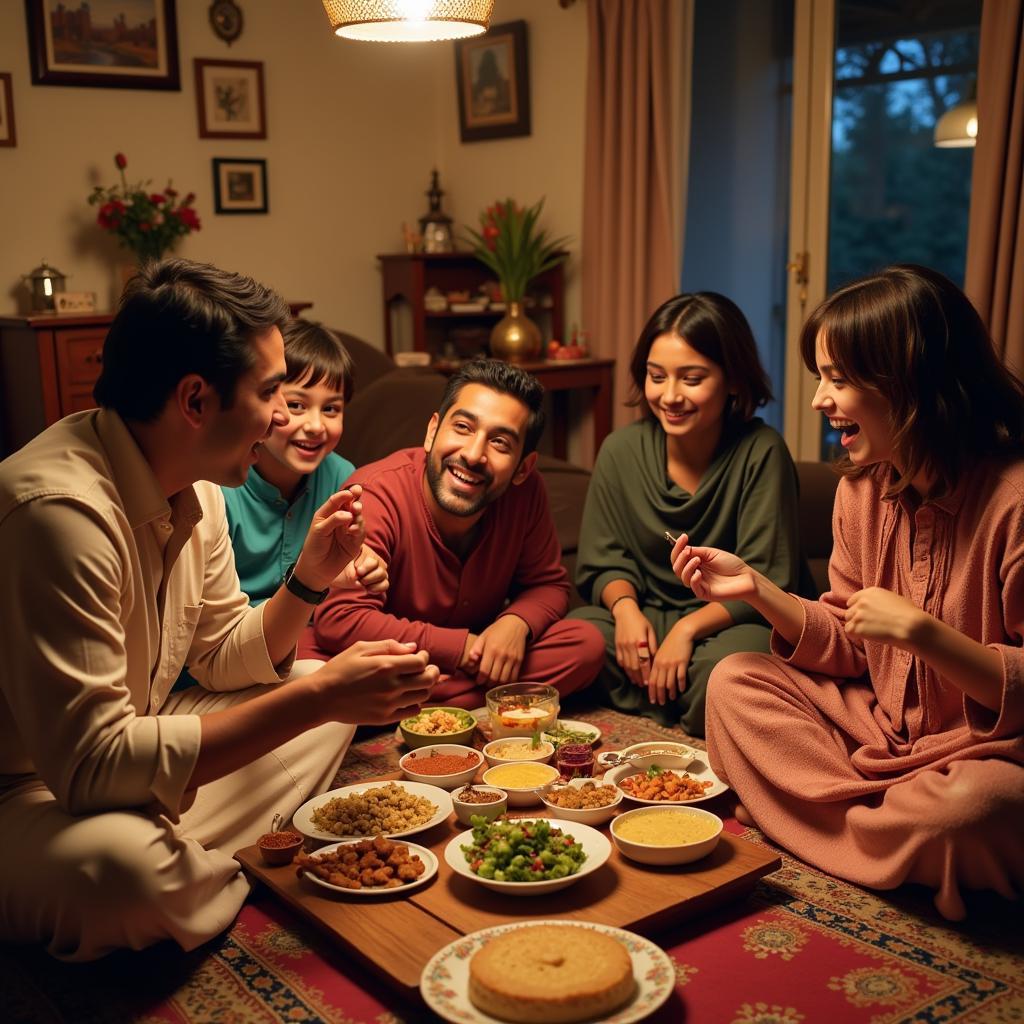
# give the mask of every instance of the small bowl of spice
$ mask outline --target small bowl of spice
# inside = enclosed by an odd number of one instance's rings
[[[468,785],[452,793],[452,801],[457,820],[468,827],[472,824],[470,819],[476,815],[482,816],[489,820],[493,820],[506,812],[508,803],[507,794],[502,790],[496,787],[480,785]]]
[[[261,857],[266,864],[273,866],[281,866],[290,864],[303,845],[304,840],[301,834],[288,830],[267,832],[257,840],[257,847]]]
[[[455,744],[435,744],[418,748],[404,755],[399,762],[399,766],[405,776],[412,781],[433,785],[446,790],[452,790],[470,783],[483,762],[481,754],[473,748]]]

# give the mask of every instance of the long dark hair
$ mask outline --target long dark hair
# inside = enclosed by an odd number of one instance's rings
[[[761,363],[750,326],[739,307],[729,299],[714,291],[679,295],[662,304],[651,316],[642,331],[631,356],[630,369],[634,389],[629,404],[638,405],[643,402],[649,354],[655,340],[663,334],[673,334],[684,340],[695,350],[721,367],[729,386],[734,392],[730,413],[733,419],[745,422],[752,418],[757,409],[773,398],[768,377]]]
[[[900,493],[922,471],[934,477],[941,493],[952,491],[972,461],[989,454],[1017,450],[1024,446],[1024,383],[1003,364],[980,317],[963,292],[942,274],[919,265],[896,265],[843,286],[821,303],[801,329],[800,348],[805,365],[816,374],[816,339],[820,336],[837,373],[856,387],[874,390],[890,404],[894,433],[893,446],[900,462],[901,478],[890,489],[890,494]],[[870,467],[854,467],[846,458],[838,466],[847,475],[858,476]]]

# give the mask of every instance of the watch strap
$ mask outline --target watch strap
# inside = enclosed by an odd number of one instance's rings
[[[284,578],[284,585],[289,592],[310,605],[318,605],[325,599],[329,592],[329,587],[319,591],[306,586],[296,578],[295,571],[296,563],[292,563],[286,571]]]

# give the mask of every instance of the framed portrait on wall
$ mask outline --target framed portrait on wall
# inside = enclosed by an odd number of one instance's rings
[[[264,214],[268,212],[267,172],[265,159],[249,158],[213,158],[215,213],[226,214]]]
[[[170,90],[180,90],[175,0],[25,0],[33,84]]]
[[[455,42],[456,76],[461,141],[465,142],[530,135],[531,127],[526,21],[519,20],[492,27],[485,35]]]
[[[196,58],[194,64],[200,138],[263,139],[267,137],[265,112],[263,66],[262,62],[201,59]]]
[[[0,146],[12,147],[16,146],[16,137],[11,77],[10,73],[0,72]]]

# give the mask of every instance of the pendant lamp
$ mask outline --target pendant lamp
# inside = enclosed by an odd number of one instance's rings
[[[432,41],[466,38],[484,33],[488,30],[494,0],[321,0],[335,34],[343,38],[380,42],[409,42]]]
[[[936,123],[934,131],[934,145],[943,148],[974,147],[976,143],[978,128],[978,111],[976,97],[976,84],[972,84],[967,97],[944,113]]]

